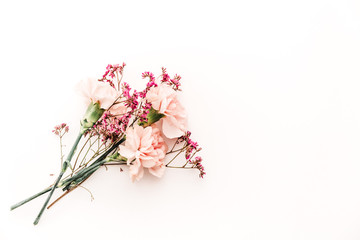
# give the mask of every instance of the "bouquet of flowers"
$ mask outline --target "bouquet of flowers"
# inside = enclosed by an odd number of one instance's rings
[[[55,126],[54,133],[60,138],[61,166],[60,172],[54,183],[40,192],[12,206],[12,210],[44,194],[49,192],[48,196],[35,220],[34,225],[38,223],[45,209],[50,207],[60,199],[78,187],[96,171],[102,166],[117,165],[128,166],[131,181],[140,181],[146,168],[150,174],[160,178],[163,174],[166,168],[197,169],[201,178],[205,175],[202,158],[196,154],[201,150],[197,143],[190,138],[191,134],[187,127],[187,119],[185,110],[177,98],[180,87],[180,75],[170,76],[164,67],[160,76],[155,78],[153,73],[149,72],[142,73],[142,78],[148,80],[146,87],[142,91],[132,90],[128,84],[122,81],[125,64],[121,64],[107,65],[105,74],[99,79],[88,79],[79,83],[78,89],[88,106],[84,116],[81,120],[79,133],[67,157],[63,160],[62,138],[69,130],[69,126],[65,123]],[[65,191],[61,196],[48,206],[54,191],[59,188]],[[174,166],[174,158],[183,157],[182,163]],[[174,142],[169,146],[168,142]]]

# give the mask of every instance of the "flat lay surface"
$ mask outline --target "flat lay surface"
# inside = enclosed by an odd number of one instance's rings
[[[1,113],[2,190],[0,202],[0,239],[192,239],[218,238],[227,239],[359,239],[360,209],[360,70],[360,5],[358,1],[225,1],[221,2],[179,1],[102,2],[98,4],[90,1],[53,3],[46,1],[0,2],[1,37],[0,41]],[[121,172],[119,166],[102,167],[79,188],[70,193],[44,213],[38,226],[33,226],[33,221],[45,200],[44,196],[30,202],[13,211],[9,211],[11,205],[47,187],[54,182],[60,167],[59,141],[51,131],[55,125],[65,122],[71,127],[64,139],[66,154],[76,137],[85,108],[75,89],[78,82],[89,77],[100,78],[108,64],[121,64],[125,62],[124,79],[135,88],[143,88],[147,82],[141,78],[141,72],[150,71],[157,75],[161,75],[161,67],[166,67],[169,73],[181,75],[182,91],[179,97],[188,114],[189,129],[203,149],[201,154],[206,172],[204,179],[198,178],[198,171],[183,169],[167,169],[161,179],[146,173],[140,182],[132,182],[127,168]],[[61,196],[60,190],[54,196]]]

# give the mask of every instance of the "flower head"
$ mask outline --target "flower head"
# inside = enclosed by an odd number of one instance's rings
[[[106,83],[105,82],[101,82],[95,79],[89,78],[84,81],[81,81],[77,86],[78,90],[84,99],[87,105],[92,102],[94,103],[98,102],[101,108],[105,110],[111,107],[110,111],[112,114],[116,114],[126,111],[126,107],[121,104],[117,104],[113,105],[115,101],[119,98],[120,95],[118,91]]]
[[[159,129],[153,126],[151,126],[144,128],[135,124],[134,127],[127,130],[125,146],[120,146],[120,154],[127,158],[127,162],[130,167],[130,173],[132,181],[139,180],[143,177],[144,172],[144,168],[147,168],[152,175],[159,177],[163,175],[165,168],[163,161],[165,157],[167,149],[167,146],[162,137]]]
[[[177,98],[177,92],[170,86],[166,84],[160,84],[156,87],[154,87],[149,90],[146,96],[146,100],[152,104],[152,107],[160,113],[166,115],[162,120],[162,129],[165,136],[170,139],[175,138],[182,136],[185,132],[187,127],[187,118],[185,110]]]

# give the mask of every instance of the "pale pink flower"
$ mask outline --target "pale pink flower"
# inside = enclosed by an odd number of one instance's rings
[[[125,145],[120,147],[120,154],[128,159],[126,164],[130,165],[130,174],[132,181],[139,180],[143,177],[144,172],[144,168],[147,168],[151,174],[157,177],[161,177],[163,174],[165,169],[164,160],[167,150],[167,146],[164,140],[161,136],[160,130],[154,126],[149,126],[144,128],[135,124],[133,128],[129,128],[126,133],[126,138]]]
[[[187,118],[185,110],[177,98],[177,92],[170,86],[166,84],[158,84],[158,86],[150,89],[146,95],[146,99],[151,103],[153,108],[161,113],[165,115],[165,117],[161,119],[162,123],[162,130],[165,136],[170,139],[175,138],[182,136],[185,132],[187,128]]]
[[[89,105],[92,101],[94,103],[99,102],[101,108],[106,110],[117,100],[120,95],[118,91],[105,82],[101,82],[97,80],[92,78],[88,78],[88,79],[81,81],[76,87],[80,94],[84,99],[85,104]],[[113,114],[120,114],[126,112],[126,107],[122,104],[116,104],[111,107],[109,111]]]

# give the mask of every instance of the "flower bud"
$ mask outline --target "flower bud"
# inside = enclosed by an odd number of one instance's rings
[[[117,152],[112,155],[108,156],[107,156],[106,160],[108,161],[106,162],[119,162],[124,161],[126,162],[127,160],[128,159],[122,156]]]
[[[149,111],[149,113],[147,115],[147,122],[140,122],[139,125],[145,127],[149,126],[158,121],[162,118],[166,116],[165,115],[161,113],[160,113],[156,110],[153,108],[152,107]]]
[[[93,126],[98,120],[101,117],[105,110],[101,108],[99,102],[94,102],[96,103],[91,102],[88,107],[84,116],[80,123],[81,123],[81,131],[84,132]]]

